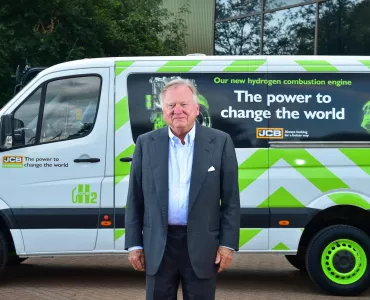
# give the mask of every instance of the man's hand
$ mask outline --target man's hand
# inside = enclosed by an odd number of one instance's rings
[[[135,270],[140,271],[145,271],[145,260],[144,253],[142,249],[137,249],[129,252],[128,259],[131,264]]]
[[[233,253],[234,252],[230,249],[223,247],[219,247],[217,253],[215,262],[216,264],[220,264],[219,266],[218,273],[222,272],[224,269],[228,268],[232,261]]]

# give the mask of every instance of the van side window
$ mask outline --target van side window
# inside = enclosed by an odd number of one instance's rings
[[[24,102],[20,105],[14,113],[14,121],[13,125],[14,129],[14,146],[32,145],[36,142],[35,140],[38,121],[40,103],[41,99],[42,92],[42,88],[40,87]]]
[[[93,128],[95,121],[100,94],[100,87],[101,79],[97,76],[88,76],[84,77],[80,77],[61,79],[50,82],[46,88],[46,95],[43,113],[40,138],[40,143],[50,142],[78,138],[87,135]]]

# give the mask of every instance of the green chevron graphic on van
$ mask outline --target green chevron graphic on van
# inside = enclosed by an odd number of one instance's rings
[[[369,68],[370,68],[370,60],[360,60],[361,63]]]
[[[114,239],[117,240],[125,234],[125,229],[115,229],[114,232]]]
[[[276,245],[276,246],[271,249],[273,250],[281,250],[279,251],[284,250],[290,250],[284,243],[280,242],[280,243]]]
[[[332,201],[338,205],[351,203],[349,204],[354,205],[360,207],[364,209],[370,209],[370,203],[369,203],[359,195],[358,194],[342,192],[343,193],[338,193],[332,194],[328,196]]]
[[[303,204],[286,190],[282,187],[278,189],[264,201],[259,205],[258,204],[258,208],[279,207],[300,208],[302,208],[306,206]]]
[[[348,185],[346,184],[311,155],[304,149],[269,149],[259,149],[254,153],[240,165],[240,169],[239,186],[241,191],[248,187],[255,180],[281,159],[282,159],[302,175],[323,193],[335,189],[344,188],[348,188]]]
[[[115,65],[116,66],[115,73],[117,77],[121,72],[122,72],[132,65],[135,61],[117,61]]]
[[[239,247],[241,247],[245,244],[247,243],[258,234],[263,230],[261,229],[247,229],[241,228],[240,231],[239,236],[240,234],[239,241]]]
[[[260,149],[255,152],[246,160],[239,166],[239,187],[241,191],[247,187],[266,171],[269,167],[268,162],[268,155],[267,157],[268,149]]]
[[[128,101],[127,96],[124,96],[120,101],[115,104],[115,129],[116,131],[126,123],[129,119]]]
[[[264,64],[267,60],[238,60],[233,62],[222,71],[229,72],[235,72],[248,71],[252,72],[255,71]]]
[[[259,67],[260,67],[267,62],[267,60],[261,59],[252,59],[250,60],[238,60],[234,61],[228,66],[223,69],[224,72],[236,72],[240,71],[251,72],[257,71]],[[200,60],[175,60],[166,62],[163,66],[158,69],[157,72],[189,72],[202,61]],[[335,72],[339,71],[334,65],[325,60],[297,60],[293,61],[309,72]],[[117,77],[122,72],[132,65],[136,61],[117,61],[115,65],[115,73]],[[370,68],[370,60],[359,60],[360,63],[369,68]]]
[[[133,144],[120,153],[115,159],[115,184],[119,183],[122,179],[128,175],[129,175],[131,167],[131,163],[129,162],[121,162],[119,158],[131,156],[134,153],[135,145]]]
[[[270,163],[273,161],[277,161],[282,158],[299,172],[309,181],[319,189],[320,191],[325,192],[335,189],[344,188],[348,188],[350,187],[346,184],[323,165],[304,149],[274,149],[274,151],[270,151]],[[300,162],[304,162],[304,166],[300,165]]]
[[[202,61],[198,60],[187,60],[183,61],[179,60],[181,61],[169,61],[157,70],[157,72],[188,72],[190,71]]]
[[[311,72],[330,71],[338,71],[338,69],[334,66],[328,62],[324,60],[296,60],[295,62],[305,69],[307,71]]]
[[[370,175],[370,149],[364,148],[350,149],[352,148],[341,148],[340,151],[351,160],[360,168],[368,174]]]

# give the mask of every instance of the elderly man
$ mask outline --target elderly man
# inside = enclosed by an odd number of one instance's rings
[[[125,221],[126,234],[125,245],[129,252],[129,260],[135,270],[146,272],[146,291],[147,299],[176,299],[180,280],[182,284],[184,299],[214,299],[215,295],[217,274],[229,266],[232,261],[233,251],[238,251],[240,220],[240,205],[238,181],[238,167],[234,145],[229,135],[218,130],[205,127],[196,122],[199,111],[199,107],[196,88],[187,80],[178,79],[170,82],[163,88],[160,96],[164,119],[168,123],[167,127],[146,133],[138,137],[131,169]]]

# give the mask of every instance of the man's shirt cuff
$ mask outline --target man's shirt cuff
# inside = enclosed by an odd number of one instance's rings
[[[227,248],[233,251],[235,251],[235,249],[225,246],[221,245],[221,247]]]
[[[135,247],[130,247],[128,250],[129,252],[133,250],[142,249],[144,248],[140,246],[133,246]]]

